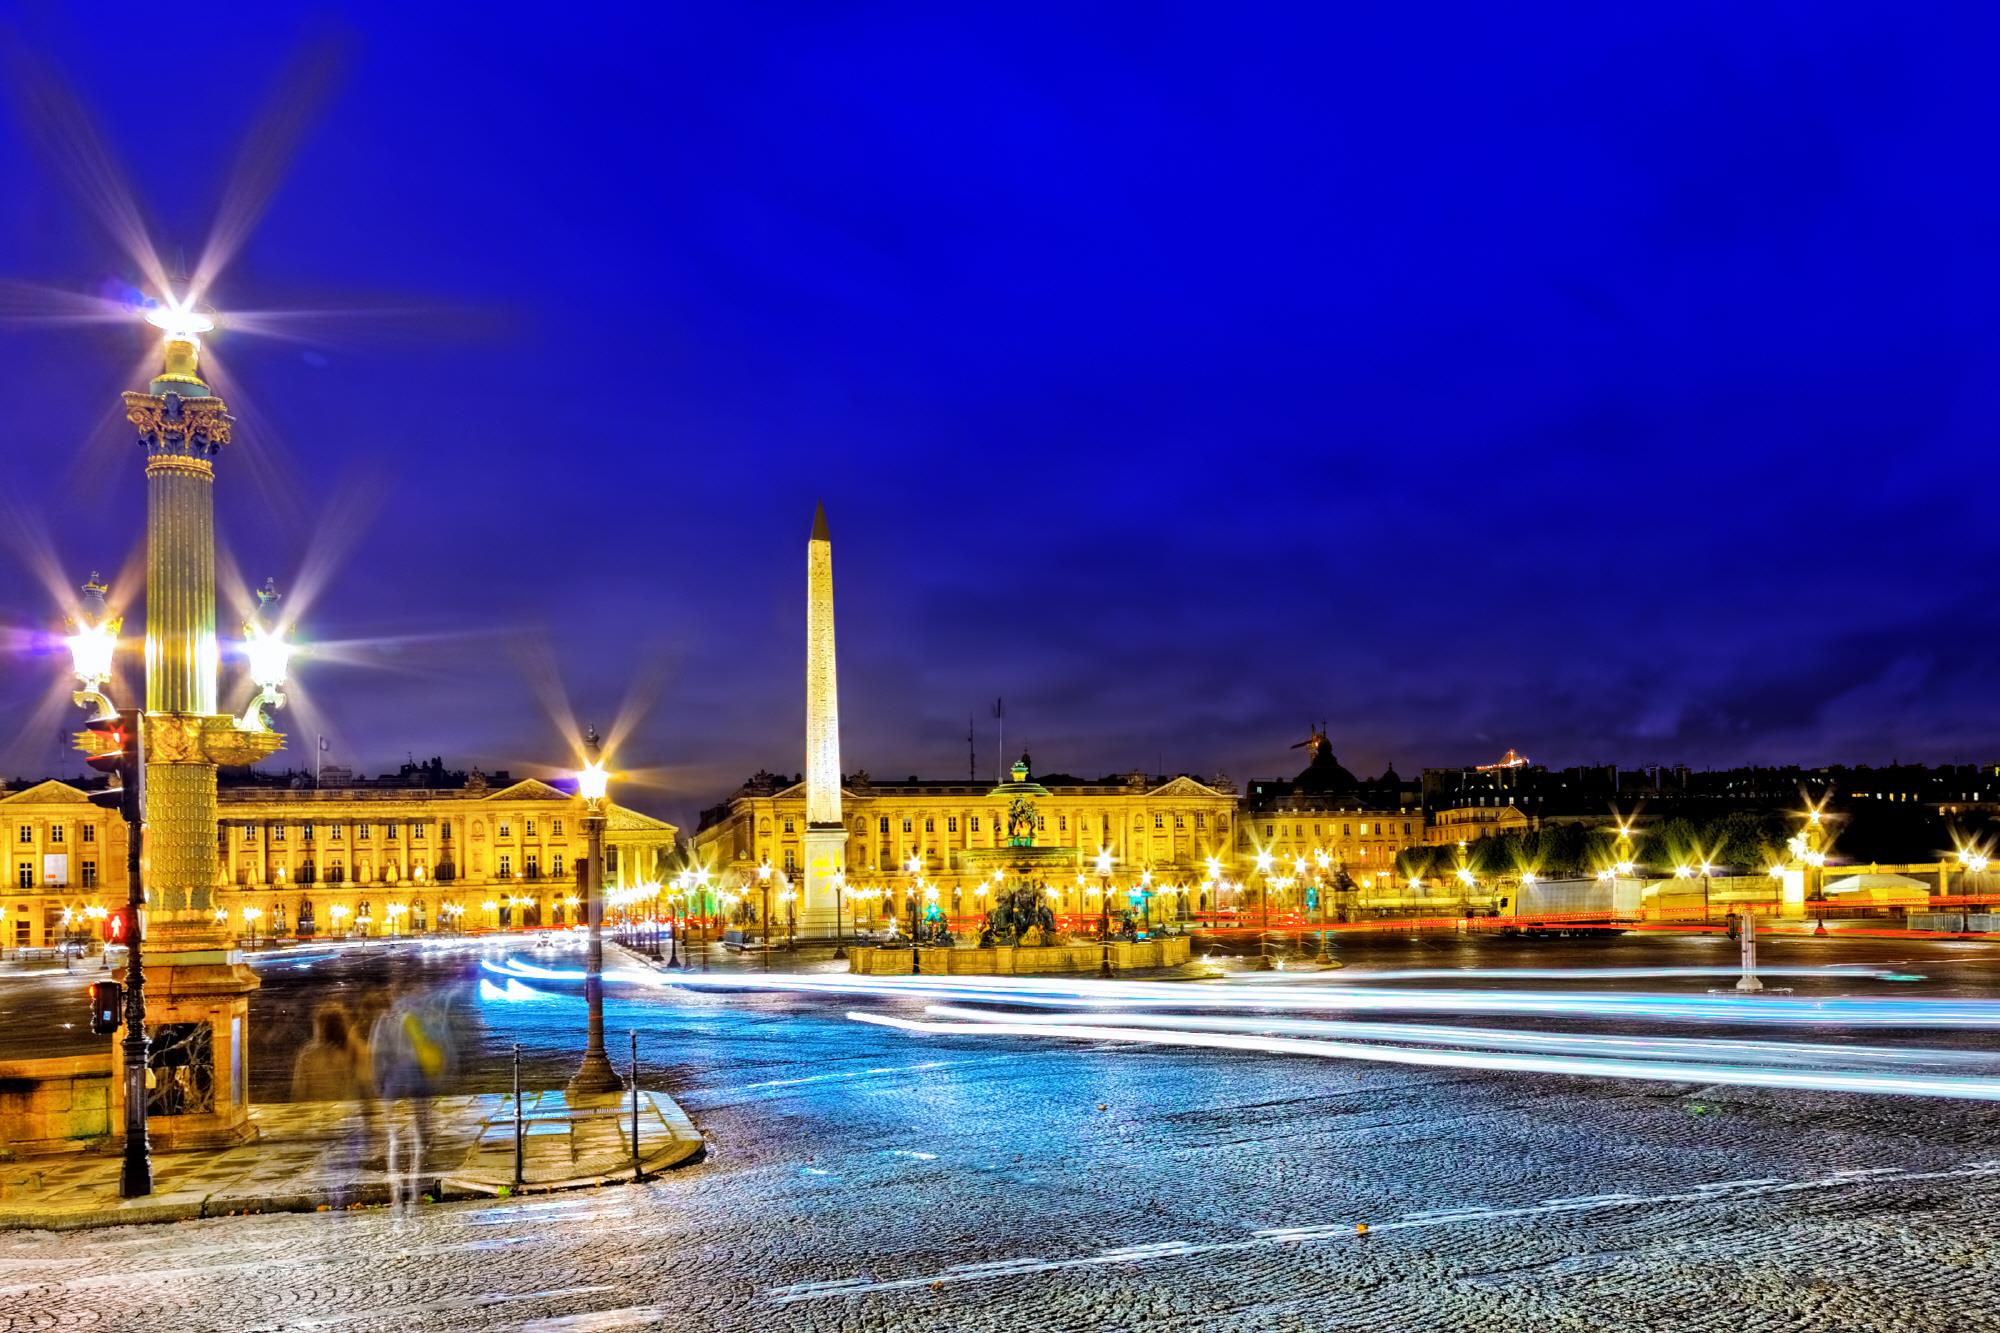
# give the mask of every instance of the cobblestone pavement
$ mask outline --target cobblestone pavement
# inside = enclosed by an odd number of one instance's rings
[[[1264,1056],[913,1036],[845,1022],[838,1003],[672,993],[613,999],[612,1023],[640,1027],[650,1058],[712,1143],[708,1161],[649,1184],[550,1198],[436,1206],[400,1220],[378,1211],[231,1219],[65,1235],[0,1236],[0,1328],[609,1330],[631,1327],[797,1329],[2000,1329],[1995,1210],[2000,1203],[2000,1128],[1991,1109],[1962,1103],[1319,1063]],[[478,1021],[555,1056],[576,1015],[563,999],[487,1009]]]

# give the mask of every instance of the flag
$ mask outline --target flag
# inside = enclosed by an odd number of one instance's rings
[[[318,738],[318,749],[323,752],[330,750],[330,743],[327,737],[322,734]]]

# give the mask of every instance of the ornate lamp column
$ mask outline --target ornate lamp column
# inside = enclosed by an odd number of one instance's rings
[[[148,923],[159,938],[148,959],[154,1066],[173,1070],[169,1087],[156,1087],[151,1136],[167,1148],[240,1141],[256,1134],[247,1117],[248,993],[259,984],[216,922],[216,765],[251,763],[282,748],[283,738],[263,724],[262,707],[282,702],[283,642],[263,627],[253,628],[253,669],[261,691],[241,720],[218,711],[219,648],[216,625],[213,487],[215,458],[231,438],[232,418],[199,375],[199,335],[214,326],[209,317],[169,304],[147,314],[164,333],[163,370],[145,391],[123,394],[126,414],[146,451],[148,510],[144,756]],[[85,732],[78,743],[89,750],[93,733]]]
[[[594,729],[586,737],[590,757],[578,778],[578,792],[586,804],[585,825],[588,843],[585,886],[585,908],[588,932],[585,992],[588,1013],[586,1050],[578,1070],[565,1088],[570,1096],[616,1093],[624,1089],[624,1081],[611,1066],[605,1046],[602,990],[603,944],[602,935],[605,808],[609,776],[598,757],[598,741]]]

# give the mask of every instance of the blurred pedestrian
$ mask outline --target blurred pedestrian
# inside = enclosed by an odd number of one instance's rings
[[[322,1165],[332,1176],[330,1189],[336,1206],[345,1204],[373,1134],[375,1109],[372,1064],[369,1053],[345,1008],[334,1004],[323,1005],[313,1014],[313,1036],[295,1058],[292,1077],[292,1099],[296,1102],[333,1103],[334,1143],[322,1159]],[[342,1104],[354,1103],[353,1115]]]
[[[346,1013],[337,1006],[325,1005],[314,1014],[312,1039],[300,1050],[293,1065],[291,1097],[295,1101],[360,1101],[370,1096],[371,1071],[367,1051],[350,1028]]]
[[[433,1141],[433,1099],[444,1091],[457,1062],[445,1004],[435,997],[412,994],[376,1019],[370,1042],[375,1088],[382,1102],[387,1132],[386,1168],[390,1182],[392,1204],[400,1211],[407,1210],[423,1191],[420,1178],[425,1156]]]

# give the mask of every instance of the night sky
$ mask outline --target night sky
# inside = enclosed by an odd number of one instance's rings
[[[1552,765],[1994,759],[2000,752],[2000,630],[1990,549],[2000,228],[1990,6],[1421,6],[990,7],[983,17],[887,7],[632,6],[633,13],[378,4],[303,22],[280,6],[199,6],[199,23],[163,23],[160,6],[27,6],[0,44],[14,92],[0,129],[0,255],[9,412],[0,454],[0,620],[35,632],[59,614],[38,562],[74,581],[138,553],[141,454],[111,410],[150,341],[140,324],[65,325],[28,316],[141,277],[84,191],[67,96],[96,123],[163,253],[198,255],[222,201],[244,213],[243,145],[283,163],[250,237],[209,295],[221,310],[336,311],[268,337],[226,329],[210,341],[242,423],[217,488],[225,546],[245,577],[299,586],[303,636],[333,646],[299,662],[294,754],[379,770],[412,754],[531,772],[569,759],[545,700],[556,681],[580,718],[607,727],[629,694],[647,707],[616,758],[659,784],[623,798],[682,820],[756,769],[802,767],[804,537],[824,496],[835,542],[845,765],[883,777],[964,775],[969,713],[994,771],[993,698],[1043,770],[1289,774],[1309,719],[1327,719],[1340,760],[1359,772],[1483,761],[1511,744]],[[74,770],[56,745],[61,662],[17,631],[5,666],[6,774]]]

